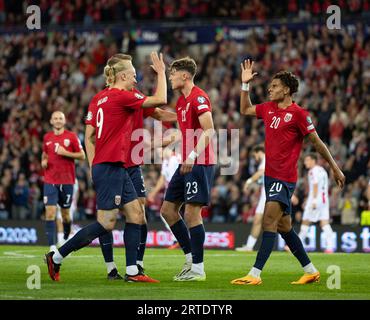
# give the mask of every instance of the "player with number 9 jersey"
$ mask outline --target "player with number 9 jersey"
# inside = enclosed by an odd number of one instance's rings
[[[126,163],[129,159],[131,135],[134,128],[135,111],[140,109],[146,97],[135,89],[129,91],[125,90],[120,90],[116,88],[106,88],[97,94],[92,100],[89,106],[88,112],[85,123],[93,126],[96,130],[95,153],[92,165],[106,162],[113,163]]]
[[[157,74],[157,92],[152,96],[146,97],[135,89],[136,82],[136,71],[132,63],[132,57],[124,54],[116,54],[109,59],[104,69],[107,88],[98,93],[91,101],[86,119],[85,138],[85,145],[97,199],[97,221],[83,228],[71,239],[52,254],[46,254],[46,259],[49,274],[53,281],[59,278],[60,265],[63,259],[73,251],[78,250],[87,245],[94,239],[98,237],[101,244],[105,244],[107,249],[103,251],[104,257],[110,261],[107,267],[108,279],[122,279],[113,263],[112,242],[112,230],[115,225],[119,208],[123,208],[126,216],[124,239],[126,251],[126,271],[125,280],[129,282],[159,282],[152,279],[139,270],[137,266],[137,249],[140,244],[140,222],[144,213],[141,207],[131,180],[123,164],[128,160],[131,144],[131,136],[133,129],[136,112],[140,107],[156,107],[167,103],[167,97],[165,67],[162,53],[159,58],[157,52],[151,52],[152,68]]]

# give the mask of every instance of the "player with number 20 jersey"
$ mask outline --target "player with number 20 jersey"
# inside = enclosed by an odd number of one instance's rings
[[[242,88],[240,105],[242,114],[250,116],[256,116],[264,121],[265,131],[265,148],[266,152],[265,179],[266,203],[262,223],[263,229],[262,242],[253,267],[246,276],[233,280],[231,284],[242,285],[258,285],[262,283],[260,276],[261,272],[271,253],[275,242],[278,231],[303,268],[305,274],[297,281],[292,282],[292,284],[304,284],[320,281],[320,274],[307,255],[300,239],[292,227],[291,220],[291,199],[297,178],[297,163],[302,147],[303,139],[307,136],[316,149],[328,162],[333,170],[336,181],[341,188],[345,179],[343,174],[333,159],[325,145],[318,136],[308,112],[295,103],[292,97],[298,89],[299,83],[295,75],[287,71],[282,71],[274,75],[268,89],[270,101],[252,106],[249,95],[249,82],[258,74],[253,72],[253,63],[248,60],[241,64],[242,74]]]

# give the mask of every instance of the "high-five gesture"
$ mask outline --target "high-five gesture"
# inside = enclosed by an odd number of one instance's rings
[[[256,71],[254,74],[253,72],[253,68],[254,62],[248,59],[249,60],[245,60],[242,64],[241,62],[241,75],[242,81],[243,83],[247,83],[253,79],[257,74]]]
[[[158,56],[157,52],[152,52],[151,55],[152,64],[151,66],[154,71],[158,74],[160,73],[164,73],[165,71],[165,64],[163,60],[163,55],[161,52],[159,56]]]

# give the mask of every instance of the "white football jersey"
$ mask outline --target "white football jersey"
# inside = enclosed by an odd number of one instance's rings
[[[181,162],[181,156],[177,154],[173,154],[168,158],[163,159],[163,161],[161,171],[161,175],[163,175],[165,177],[166,189],[171,179],[178,167]]]
[[[317,165],[310,169],[308,173],[309,191],[308,199],[311,200],[313,199],[313,188],[314,184],[318,184],[318,190],[317,199],[318,203],[323,204],[328,204],[329,197],[328,194],[328,189],[329,185],[328,179],[328,175],[326,171],[323,167]]]

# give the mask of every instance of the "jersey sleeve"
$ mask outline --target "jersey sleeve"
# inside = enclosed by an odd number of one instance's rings
[[[206,112],[211,112],[211,105],[208,97],[207,97],[203,95],[198,95],[198,96],[194,98],[192,102],[192,106],[196,112],[198,116]]]
[[[95,102],[96,101],[92,100],[89,105],[87,115],[86,113],[85,120],[85,125],[91,125],[95,127],[96,122],[95,119],[96,116],[94,111],[95,107]]]
[[[152,116],[156,109],[157,108],[144,108],[143,111],[143,117],[146,118]]]
[[[147,98],[145,95],[136,90],[132,90],[134,91],[122,91],[122,93],[117,97],[118,101],[123,107],[131,109],[140,109]]]
[[[76,134],[72,134],[71,139],[72,146],[73,150],[73,152],[79,152],[83,149],[81,143]]]
[[[257,119],[263,119],[265,118],[265,114],[268,106],[269,104],[269,102],[263,102],[265,103],[258,104],[254,107],[256,107],[256,113]]]
[[[304,110],[300,110],[302,111],[298,112],[297,123],[298,129],[303,136],[305,136],[310,133],[312,133],[316,131],[311,118],[308,112]]]

